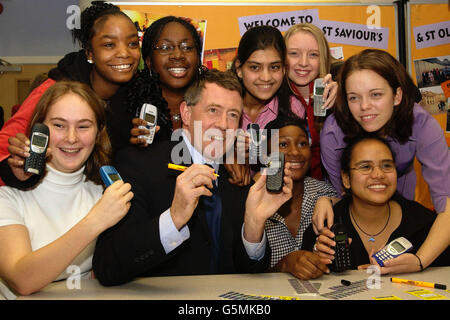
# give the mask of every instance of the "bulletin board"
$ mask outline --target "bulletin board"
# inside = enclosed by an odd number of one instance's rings
[[[331,52],[335,57],[345,59],[366,48],[371,47],[383,49],[397,57],[396,18],[396,7],[392,4],[376,5],[375,11],[368,12],[370,3],[360,4],[350,3],[346,4],[340,3],[297,4],[291,3],[276,4],[270,3],[219,3],[212,1],[208,3],[186,3],[160,2],[156,5],[151,3],[128,5],[118,2],[112,2],[119,5],[122,10],[130,10],[155,14],[160,16],[171,15],[193,18],[197,20],[207,20],[204,44],[205,52],[215,51],[234,57],[236,48],[246,27],[264,24],[275,26],[283,32],[287,30],[290,25],[308,21],[323,29],[331,48],[337,48]]]
[[[450,147],[450,30],[450,4],[445,1],[431,3],[423,1],[425,3],[408,3],[407,10],[408,28],[408,32],[410,36],[409,69],[414,81],[421,91],[423,99],[420,103],[438,122],[444,131],[448,146]],[[429,193],[428,187],[421,174],[421,168],[420,163],[416,160],[414,165],[417,176],[417,181],[415,193],[415,200],[430,208],[433,207]]]

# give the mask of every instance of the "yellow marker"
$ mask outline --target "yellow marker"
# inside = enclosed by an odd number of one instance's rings
[[[180,165],[172,164],[174,163],[168,163],[168,168],[171,169],[179,171],[185,171],[188,167]],[[219,175],[215,173],[213,174],[217,177],[219,177]]]
[[[396,283],[406,284],[424,287],[434,288],[446,290],[446,285],[442,284],[433,283],[429,282],[417,281],[410,280],[398,278],[391,278],[391,282]]]

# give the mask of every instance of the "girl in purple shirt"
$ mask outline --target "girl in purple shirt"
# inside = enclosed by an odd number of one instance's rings
[[[417,253],[418,258],[412,255],[403,255],[389,262],[383,273],[415,272],[429,265],[450,244],[450,153],[442,130],[436,120],[432,117],[415,102],[416,88],[412,80],[402,65],[388,53],[381,50],[367,49],[348,59],[342,67],[336,107],[334,114],[327,119],[321,132],[321,160],[335,189],[341,192],[340,177],[340,156],[348,140],[361,135],[365,132],[373,132],[386,139],[391,146],[396,156],[396,165],[398,173],[398,192],[408,199],[413,200],[416,180],[413,164],[415,156],[422,165],[422,172],[425,180],[429,186],[435,209],[439,214],[426,240]],[[329,228],[333,223],[333,212],[328,199],[320,199],[316,206],[313,221],[316,230],[323,229],[325,218]]]

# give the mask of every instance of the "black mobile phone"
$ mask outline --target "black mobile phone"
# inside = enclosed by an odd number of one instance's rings
[[[277,193],[281,192],[283,186],[284,172],[284,163],[285,161],[283,152],[273,152],[269,157],[267,173],[266,187],[267,191]]]
[[[247,131],[250,133],[249,154],[249,164],[258,164],[259,158],[261,151],[261,137],[260,128],[258,124],[254,123],[249,123],[247,127]]]
[[[33,127],[30,134],[30,156],[25,160],[24,169],[25,172],[33,173],[38,175],[42,175],[45,169],[46,157],[46,151],[48,146],[49,138],[49,128],[44,124],[40,123],[36,123]]]
[[[335,241],[336,245],[334,249],[335,253],[334,259],[332,263],[331,270],[335,272],[342,272],[351,268],[351,257],[349,245],[348,234],[345,226],[342,222],[338,222],[333,225],[331,229],[335,236],[333,240]]]

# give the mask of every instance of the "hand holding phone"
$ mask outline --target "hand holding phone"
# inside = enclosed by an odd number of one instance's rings
[[[269,157],[268,162],[267,179],[266,183],[266,187],[267,191],[275,193],[281,192],[283,187],[285,158],[284,157],[284,153],[280,152],[273,152]]]
[[[314,84],[313,92],[314,106],[314,116],[318,116],[322,117],[326,116],[326,109],[323,108],[324,102],[323,94],[325,89],[325,86],[323,82],[323,78],[317,78],[319,79],[315,79]]]
[[[382,268],[384,265],[384,261],[395,258],[402,254],[406,253],[411,250],[413,246],[410,241],[403,237],[399,237],[389,243],[382,249],[378,251],[374,254],[372,256]]]
[[[33,127],[30,134],[30,156],[25,160],[24,167],[24,171],[30,173],[41,175],[44,173],[46,160],[46,153],[48,145],[49,139],[49,128],[44,124],[40,123],[36,123]]]
[[[348,236],[346,228],[343,223],[339,222],[332,226],[331,230],[334,234],[334,240],[336,244],[334,248],[335,254],[331,267],[332,271],[338,272],[342,272],[351,268],[351,262],[350,245]]]
[[[147,135],[141,135],[137,137],[146,140],[147,144],[151,144],[153,141],[155,133],[157,120],[157,109],[154,105],[148,104],[143,104],[141,108],[140,114],[139,117],[145,121],[146,121],[146,125],[144,126],[139,126],[140,129],[145,129],[149,130],[149,134]]]
[[[102,180],[104,183],[106,187],[108,187],[116,181],[119,180],[123,180],[117,170],[112,166],[102,166],[100,169],[100,173]]]

